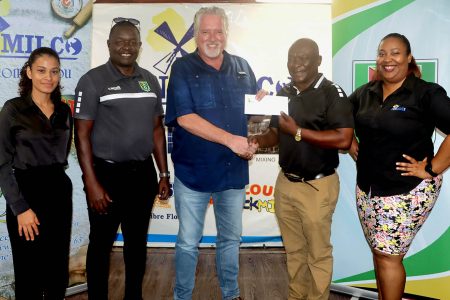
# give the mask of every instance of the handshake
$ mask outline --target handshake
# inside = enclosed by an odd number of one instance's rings
[[[247,138],[240,136],[236,135],[232,135],[228,140],[226,145],[237,155],[242,158],[247,160],[251,160],[253,157],[259,146],[256,136],[251,136]]]

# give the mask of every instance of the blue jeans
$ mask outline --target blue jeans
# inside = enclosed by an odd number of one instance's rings
[[[230,300],[240,295],[238,283],[239,263],[239,249],[242,230],[242,212],[245,199],[245,189],[233,189],[212,193],[194,191],[185,186],[179,179],[175,177],[174,186],[175,206],[179,222],[179,228],[176,245],[176,282],[174,292],[174,300],[192,299],[192,293],[195,283],[195,275],[198,258],[198,245],[203,233],[204,223],[207,207],[212,196],[217,231],[216,250],[216,267],[223,300]]]

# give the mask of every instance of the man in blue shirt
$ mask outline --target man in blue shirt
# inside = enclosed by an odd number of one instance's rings
[[[242,212],[245,199],[245,185],[249,183],[248,164],[247,160],[252,158],[255,149],[247,143],[247,119],[244,113],[244,94],[256,94],[257,88],[255,76],[249,65],[245,60],[224,51],[227,40],[228,20],[223,9],[215,7],[208,7],[199,9],[194,18],[194,33],[197,47],[196,51],[177,60],[172,67],[167,99],[166,125],[174,127],[172,158],[175,170],[174,191],[176,211],[178,215],[179,227],[176,249],[176,283],[174,291],[174,299],[191,299],[195,281],[195,273],[198,255],[198,245],[203,232],[205,215],[210,199],[213,199],[217,231],[216,266],[222,293],[222,300],[241,299],[238,285],[240,236],[242,231]]]

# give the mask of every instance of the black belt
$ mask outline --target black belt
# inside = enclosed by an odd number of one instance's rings
[[[50,173],[65,172],[66,167],[67,169],[67,164],[63,163],[54,163],[56,164],[37,166],[29,167],[25,169],[14,168],[13,172],[16,174],[20,175],[24,175],[43,176],[38,174],[46,173]]]
[[[331,175],[335,173],[335,169],[331,169],[315,175],[309,176],[305,176],[287,172],[283,172],[285,176],[289,181],[294,182],[305,182],[313,180],[318,179]]]

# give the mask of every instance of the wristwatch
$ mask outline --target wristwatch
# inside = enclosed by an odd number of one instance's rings
[[[439,175],[432,170],[432,165],[430,160],[429,163],[428,161],[425,167],[425,171],[431,175],[433,177],[435,177]]]
[[[301,133],[301,129],[299,126],[294,137],[295,141],[299,142],[299,140],[300,142],[302,138]]]
[[[167,172],[163,172],[159,173],[159,178],[170,178],[170,173],[168,170]]]

